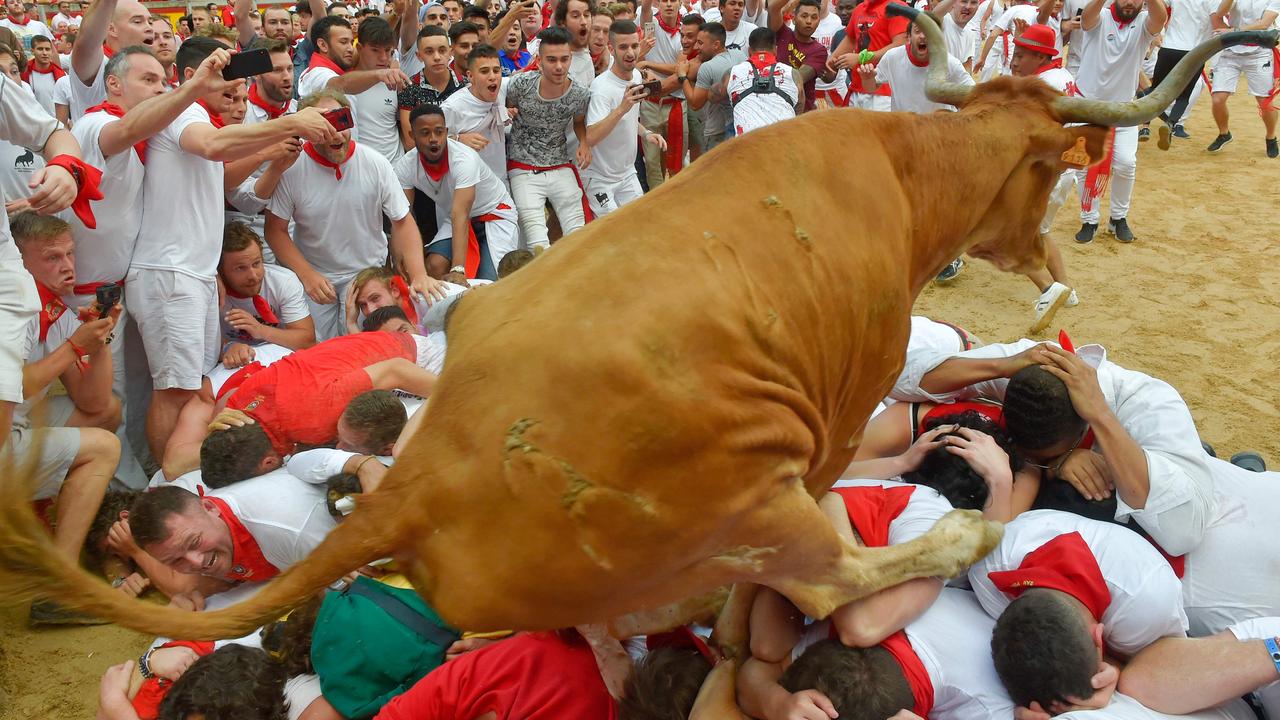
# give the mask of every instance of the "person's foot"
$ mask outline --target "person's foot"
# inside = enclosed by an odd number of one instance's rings
[[[1245,451],[1234,454],[1229,461],[1232,464],[1247,470],[1260,473],[1266,471],[1266,465],[1264,460],[1258,453],[1250,451]]]
[[[1139,131],[1138,136],[1139,142],[1145,142],[1149,141],[1151,135],[1149,127],[1142,127]]]
[[[1268,138],[1266,141],[1266,153],[1268,158],[1274,159],[1280,156],[1280,145],[1277,141],[1277,138]]]
[[[1158,133],[1157,146],[1162,150],[1168,150],[1171,145],[1171,139],[1173,135],[1172,129],[1166,124],[1162,124],[1158,129]]]
[[[1029,331],[1034,334],[1042,332],[1052,321],[1057,311],[1067,304],[1073,290],[1062,283],[1054,281],[1041,295],[1034,304],[1035,320]]]
[[[940,284],[945,284],[955,279],[960,273],[964,266],[963,259],[957,258],[945,268],[936,276],[935,281]]]
[[[54,601],[46,600],[36,600],[31,605],[29,615],[29,621],[31,625],[97,625],[108,624],[109,621],[101,620],[79,612],[64,607]]]
[[[1083,223],[1080,229],[1075,236],[1075,242],[1082,244],[1087,244],[1092,242],[1098,228],[1097,223]]]
[[[1209,456],[1213,458],[1217,458],[1216,452],[1212,445],[1202,440],[1202,448]]]
[[[1172,134],[1174,137],[1180,139],[1191,139],[1192,136],[1187,132],[1183,125],[1179,124],[1174,127]]]
[[[1109,229],[1118,241],[1124,243],[1129,243],[1134,242],[1135,238],[1124,217],[1119,219],[1111,219],[1109,225]]]
[[[1227,144],[1233,140],[1232,136],[1230,132],[1223,134],[1219,134],[1211,144],[1207,147],[1207,151],[1211,153],[1217,153]]]
[[[1067,301],[1065,305],[1067,307],[1076,307],[1079,303],[1079,301],[1076,290],[1072,289]]]

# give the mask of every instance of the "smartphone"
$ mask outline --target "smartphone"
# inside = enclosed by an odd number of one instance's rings
[[[232,54],[229,62],[222,72],[224,80],[233,80],[246,78],[272,71],[273,67],[268,50],[263,48],[245,51]]]
[[[105,316],[111,308],[119,304],[122,297],[122,287],[117,283],[107,283],[98,287],[95,292],[97,306],[100,313]]]
[[[650,97],[657,97],[661,89],[661,81],[656,79],[644,82],[642,85],[647,91]]]
[[[323,117],[333,126],[335,130],[341,131],[353,128],[354,124],[351,109],[342,107],[322,112]]]

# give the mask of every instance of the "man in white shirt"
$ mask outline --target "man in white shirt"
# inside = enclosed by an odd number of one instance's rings
[[[280,263],[296,273],[306,289],[318,341],[344,334],[344,307],[349,286],[356,273],[369,266],[384,264],[389,255],[409,278],[414,292],[434,297],[438,283],[426,274],[421,238],[390,161],[376,151],[350,140],[350,130],[344,130],[325,142],[304,145],[304,156],[286,170],[267,207],[266,239]],[[327,111],[350,106],[346,97],[334,90],[324,90],[304,98],[299,107]],[[390,246],[382,230],[384,213],[391,222]],[[289,227],[290,219],[296,224],[292,236]]]
[[[586,195],[595,216],[602,216],[641,196],[643,192],[635,167],[636,139],[647,140],[665,150],[665,141],[660,135],[647,131],[639,122],[640,104],[647,95],[641,74],[635,67],[640,58],[640,38],[638,28],[631,20],[616,20],[610,26],[608,40],[613,61],[609,70],[597,77],[591,88],[591,99],[587,115],[586,141],[593,151],[593,162],[583,173]]]
[[[149,141],[143,189],[143,222],[126,280],[154,387],[147,419],[147,438],[154,458],[160,458],[183,405],[201,386],[204,373],[216,362],[219,350],[216,273],[222,242],[224,215],[223,162],[241,158],[298,135],[324,142],[335,136],[332,126],[317,111],[303,112],[261,123],[220,127],[219,113],[229,110],[235,87],[244,81],[222,82],[219,78],[210,82],[214,89],[180,114],[176,120]],[[184,83],[193,80],[199,64],[216,54],[209,71],[222,71],[231,55],[214,39],[196,37],[184,42],[176,60]]]
[[[441,277],[450,272],[460,272],[471,278],[496,280],[496,263],[508,253],[517,249],[519,236],[514,202],[503,183],[470,147],[450,138],[443,111],[437,105],[421,105],[411,113],[410,122],[416,147],[394,164],[400,185],[408,197],[416,190],[424,193],[434,201],[438,229],[435,237],[426,249],[428,270],[433,277]]]
[[[943,18],[942,26],[948,54],[958,59],[967,70],[972,69],[975,61],[977,38],[976,26],[970,24],[974,18],[979,4],[979,0],[956,0],[952,9]]]
[[[595,77],[595,69],[591,57],[589,47],[591,24],[591,3],[586,0],[562,0],[556,4],[552,24],[563,28],[569,33],[572,56],[569,73],[570,80],[588,90]]]
[[[6,7],[8,14],[6,18],[0,20],[0,27],[4,27],[13,31],[23,43],[23,49],[27,51],[32,50],[32,42],[34,37],[41,36],[52,39],[54,33],[46,24],[30,16],[27,10],[25,0],[7,0]]]
[[[506,129],[511,123],[505,103],[505,84],[498,50],[488,45],[481,45],[472,50],[467,60],[468,83],[465,89],[452,93],[441,105],[451,136],[476,151],[496,176],[506,181]]]
[[[1245,77],[1250,93],[1255,97],[1265,129],[1265,151],[1268,158],[1274,159],[1280,157],[1280,147],[1276,136],[1277,118],[1280,114],[1274,105],[1276,87],[1275,60],[1271,49],[1252,45],[1237,45],[1226,49],[1219,57],[1215,66],[1212,91],[1213,115],[1219,134],[1207,149],[1214,154],[1232,140],[1229,125],[1228,99],[1235,92],[1241,75]],[[1215,13],[1219,16],[1229,13],[1230,29],[1238,31],[1271,29],[1280,13],[1280,0],[1225,0]]]
[[[891,110],[925,114],[941,110],[955,111],[953,106],[931,101],[925,96],[925,80],[929,59],[928,42],[917,24],[912,24],[908,32],[908,41],[905,45],[892,48],[885,53],[878,65],[865,64],[858,67],[865,92],[874,93],[882,83],[892,87]],[[974,85],[974,80],[958,58],[948,54],[946,80],[951,83],[970,86]]]
[[[1085,43],[1076,80],[1081,95],[1087,99],[1117,102],[1131,102],[1138,88],[1138,79],[1147,48],[1164,27],[1169,15],[1163,0],[1148,0],[1145,10],[1143,0],[1117,0],[1104,10],[1104,0],[1091,0],[1080,18]],[[1136,175],[1138,127],[1124,127],[1114,129],[1111,165],[1105,168],[1098,166],[1077,172],[1086,179],[1081,194],[1082,226],[1075,239],[1080,243],[1091,243],[1098,228],[1100,196],[1110,174],[1110,228],[1119,242],[1132,242],[1135,238],[1126,220]]]
[[[722,18],[720,22],[724,27],[726,35],[725,46],[726,50],[738,50],[744,53],[748,51],[750,33],[756,29],[756,25],[743,19],[745,8],[745,0],[724,0],[721,6]]]
[[[261,238],[239,221],[226,224],[218,275],[225,290],[221,311],[222,346],[220,363],[227,368],[241,367],[255,360],[255,346],[270,343],[292,351],[312,346],[316,342],[314,324],[311,318],[304,289],[294,273],[285,267],[264,264]]]
[[[398,124],[397,92],[381,82],[376,82],[364,90],[349,95],[355,122],[352,136],[354,140],[373,149],[392,163],[404,154]],[[399,51],[408,52],[414,38],[397,43],[396,35],[387,21],[377,17],[367,17],[360,24],[355,71],[378,72],[390,70]]]
[[[349,22],[340,16],[329,15],[315,22],[310,30],[309,39],[315,49],[308,66],[298,77],[297,91],[298,97],[306,97],[326,88],[346,93],[360,93],[381,82],[393,92],[403,89],[409,80],[399,68],[353,69],[356,60],[355,37]]]
[[[1155,68],[1151,78],[1151,87],[1157,87],[1173,68],[1191,49],[1210,38],[1213,30],[1211,18],[1215,10],[1216,0],[1176,0],[1170,3],[1170,15],[1157,56]],[[1182,126],[1184,118],[1189,109],[1190,102],[1203,70],[1203,65],[1195,74],[1195,78],[1185,87],[1167,113],[1166,125],[1158,130],[1158,146],[1162,149],[1168,149],[1172,137],[1189,139],[1189,135]]]
[[[51,115],[55,114],[55,87],[57,80],[65,75],[53,46],[52,41],[49,37],[38,35],[32,38],[31,56],[26,69],[22,74],[23,81],[27,84],[43,108]]]
[[[659,7],[655,16],[653,0],[642,0],[640,25],[646,37],[653,38],[654,44],[645,57],[644,64],[638,64],[641,70],[651,71],[667,85],[672,75],[677,76],[675,88],[667,96],[647,98],[641,106],[640,121],[647,130],[662,135],[666,142],[666,152],[653,145],[646,145],[643,149],[647,186],[651,191],[660,186],[667,176],[677,174],[684,165],[684,158],[689,139],[687,117],[691,115],[686,107],[684,85],[686,78],[678,76],[677,60],[686,57],[682,45],[682,24],[680,14],[680,0],[656,0]]]
[[[79,17],[72,14],[71,3],[67,2],[60,2],[57,4],[58,12],[51,18],[50,22],[55,32],[60,33],[71,30],[78,25]]]
[[[730,70],[725,84],[732,109],[735,136],[794,117],[804,107],[803,86],[799,71],[785,62],[778,62],[774,52],[776,41],[774,32],[766,28],[758,28],[751,33],[749,41],[750,54],[746,62],[737,63]]]
[[[154,41],[154,30],[150,22],[150,12],[137,0],[102,0],[93,4],[89,8],[72,50],[72,69],[70,73],[71,98],[70,119],[74,123],[91,107],[103,102],[107,97],[103,78],[105,65],[109,55],[133,45],[152,45]]]

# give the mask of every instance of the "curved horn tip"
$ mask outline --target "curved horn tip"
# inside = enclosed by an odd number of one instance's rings
[[[897,2],[890,2],[886,7],[886,13],[892,15],[896,15],[909,18],[913,20],[919,15],[921,11],[913,7]]]

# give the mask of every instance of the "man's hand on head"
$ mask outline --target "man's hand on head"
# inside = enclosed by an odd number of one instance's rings
[[[1040,361],[1043,368],[1048,372],[1064,382],[1067,388],[1071,402],[1077,414],[1086,422],[1092,425],[1111,412],[1098,381],[1096,370],[1077,355],[1054,345],[1046,344]]]
[[[250,424],[256,424],[256,421],[250,416],[240,410],[225,408],[209,423],[209,431],[221,431],[230,429],[232,427],[241,427]]]

